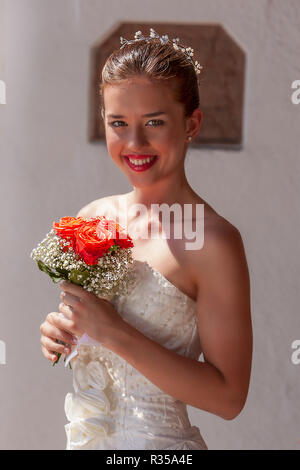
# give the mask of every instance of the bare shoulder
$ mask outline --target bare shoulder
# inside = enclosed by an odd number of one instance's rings
[[[204,219],[204,242],[203,247],[199,250],[191,251],[190,262],[191,271],[193,272],[193,279],[198,288],[205,280],[207,281],[211,276],[216,280],[217,273],[222,271],[222,267],[226,266],[227,271],[233,270],[243,276],[246,283],[249,275],[244,245],[241,233],[234,225],[222,216],[214,212]]]
[[[209,219],[204,230],[205,235],[204,250],[209,254],[213,254],[214,250],[227,249],[225,248],[234,247],[237,249],[241,249],[243,245],[243,242],[241,234],[237,227],[223,217],[217,214],[217,216]]]
[[[123,195],[112,195],[110,196],[106,196],[102,198],[97,199],[91,202],[80,209],[76,216],[77,217],[95,217],[100,215],[104,215],[108,218],[113,218],[116,214],[117,207],[117,203]]]

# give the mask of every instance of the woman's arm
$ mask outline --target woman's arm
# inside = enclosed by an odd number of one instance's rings
[[[241,411],[246,401],[249,386],[252,355],[252,332],[250,306],[250,288],[248,268],[241,237],[236,228],[208,239],[202,252],[193,252],[193,269],[198,288],[197,305],[198,330],[205,360],[205,363],[181,356],[153,341],[131,326],[125,323],[125,328],[117,333],[107,346],[127,361],[167,394],[190,405],[217,415],[227,420],[234,419]],[[204,274],[203,265],[206,269]]]

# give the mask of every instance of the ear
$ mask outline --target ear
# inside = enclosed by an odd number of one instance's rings
[[[186,119],[186,126],[187,142],[189,142],[188,138],[189,136],[193,139],[198,133],[200,129],[202,122],[203,118],[203,114],[201,110],[198,108],[194,110],[192,115]]]

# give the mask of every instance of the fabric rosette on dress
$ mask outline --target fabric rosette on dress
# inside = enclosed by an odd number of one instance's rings
[[[109,415],[111,407],[110,402],[105,392],[109,382],[109,376],[105,367],[98,358],[95,345],[82,344],[78,346],[78,354],[76,360],[73,365],[73,381],[74,393],[68,393],[65,398],[65,414],[70,423],[66,424],[65,427],[67,438],[67,449],[82,449],[86,446],[90,445],[95,438],[101,438],[109,436],[112,420]]]

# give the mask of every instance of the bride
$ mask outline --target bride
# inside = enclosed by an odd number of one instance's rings
[[[67,449],[208,449],[198,427],[190,424],[186,408],[187,404],[229,420],[239,415],[245,405],[250,381],[252,354],[252,331],[250,305],[250,284],[247,262],[240,232],[192,189],[187,180],[184,167],[187,148],[201,127],[202,113],[199,108],[197,72],[199,68],[182,48],[151,30],[150,38],[144,38],[139,31],[133,41],[127,41],[107,59],[102,72],[101,95],[103,116],[108,153],[133,186],[132,192],[102,198],[87,204],[76,216],[91,217],[101,215],[119,221],[126,211],[129,233],[134,238],[132,251],[138,282],[127,296],[115,296],[110,303],[72,283],[63,283],[59,310],[65,317],[59,316],[58,312],[50,312],[40,327],[42,352],[49,361],[56,360],[56,353],[69,354],[77,337],[85,333],[95,340],[95,345],[81,345],[72,361],[74,392],[67,394],[65,402]],[[197,227],[195,212],[199,205],[204,208],[203,226],[204,242],[202,248],[186,249],[187,236],[179,238],[172,233],[166,237],[151,237],[151,228],[155,222],[164,233],[160,217],[151,211],[153,204],[172,206],[191,209]],[[140,230],[148,235],[143,237],[134,236]],[[174,221],[169,221],[169,229],[174,228]],[[197,360],[203,351],[204,362]],[[66,345],[58,344],[57,340],[65,341]]]

